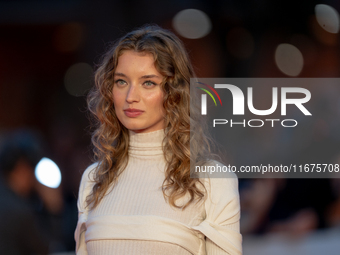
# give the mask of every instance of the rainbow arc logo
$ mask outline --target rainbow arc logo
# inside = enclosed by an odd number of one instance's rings
[[[202,94],[201,97],[201,113],[202,115],[206,115],[207,113],[207,96],[206,94]],[[201,82],[197,82],[197,83],[205,86],[213,92],[217,97],[222,107],[222,102],[220,97],[216,90],[212,87],[209,85]],[[217,105],[217,104],[215,99],[212,93],[208,90],[204,88],[200,87],[195,87],[202,90],[206,92],[213,100],[215,104],[216,107]]]

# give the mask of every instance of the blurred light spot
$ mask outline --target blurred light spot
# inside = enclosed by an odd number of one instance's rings
[[[294,46],[290,44],[281,44],[276,48],[275,55],[275,61],[280,71],[289,76],[295,76],[299,75],[302,70],[303,66],[304,63],[302,54],[299,50],[299,49]]]
[[[186,38],[192,39],[196,39],[201,38],[205,36],[210,32],[211,28],[211,22],[208,16],[203,12],[199,10],[195,9],[187,9],[181,11],[174,16],[173,21],[173,26],[176,31],[182,36]]]
[[[85,63],[79,63],[72,65],[67,71],[64,80],[66,91],[67,89],[68,93],[74,96],[81,96],[85,94],[87,90],[91,88],[92,84],[93,70],[91,66],[89,64]]]
[[[240,27],[238,28],[233,28],[227,35],[227,47],[230,53],[237,58],[244,59],[249,57],[252,55],[254,48],[254,41],[252,35],[245,29]]]
[[[338,41],[338,33],[330,33],[321,27],[317,20],[316,15],[313,15],[310,20],[309,23],[310,23],[310,27],[317,40],[322,43],[328,45],[337,45]]]
[[[333,33],[337,33],[339,32],[340,20],[337,10],[332,7],[328,5],[322,4],[318,4],[315,6],[315,10],[316,18],[318,23],[322,28],[328,32]]]
[[[53,161],[45,157],[40,160],[35,169],[35,175],[38,181],[42,184],[46,186],[52,188],[58,188],[61,182],[61,173],[59,168]]]
[[[54,38],[54,45],[57,50],[61,52],[70,52],[74,51],[78,49],[83,39],[84,35],[84,27],[82,24],[73,22],[75,23],[67,23],[62,25],[55,31]]]

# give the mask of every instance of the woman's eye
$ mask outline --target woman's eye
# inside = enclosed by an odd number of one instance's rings
[[[145,85],[148,87],[152,87],[150,86],[157,85],[153,82],[151,81],[148,81],[144,82],[144,86]]]
[[[125,85],[126,82],[123,80],[117,80],[114,82],[118,85]]]

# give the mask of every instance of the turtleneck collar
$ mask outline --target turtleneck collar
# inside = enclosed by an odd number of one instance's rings
[[[165,136],[164,131],[165,133],[165,129],[155,131],[146,133],[137,133],[130,130],[129,131],[129,154],[132,155],[143,155],[147,156],[158,155],[163,155],[162,143]]]

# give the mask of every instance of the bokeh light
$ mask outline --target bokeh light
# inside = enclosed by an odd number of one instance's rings
[[[177,13],[173,19],[173,26],[176,31],[182,36],[186,38],[192,39],[196,39],[201,38],[207,35],[211,30],[211,22],[207,14],[199,10],[195,9],[187,9],[181,11]]]
[[[336,9],[328,5],[323,4],[319,4],[315,6],[315,13],[318,24],[325,30],[330,33],[337,33],[339,32],[340,22],[339,14]]]
[[[40,160],[35,169],[35,175],[37,180],[42,184],[48,187],[53,188],[58,188],[61,182],[61,173],[59,167],[52,160],[45,157]]]
[[[67,70],[67,71],[64,78],[65,87],[69,94],[73,95],[74,96],[83,96],[86,92],[86,91],[90,89],[92,85],[93,70],[91,66],[89,64],[85,63],[78,63],[73,65]]]
[[[276,48],[275,55],[275,60],[276,64],[280,71],[289,76],[298,76],[302,70],[304,63],[303,56],[299,49],[293,45],[284,43],[285,44],[281,44]]]

